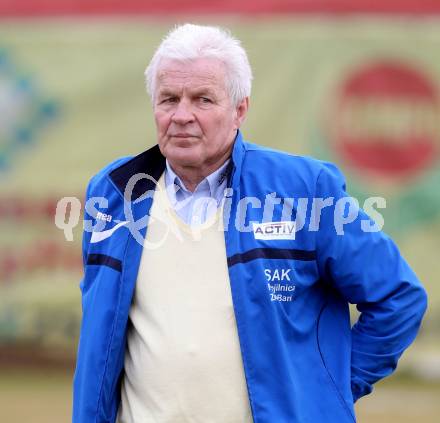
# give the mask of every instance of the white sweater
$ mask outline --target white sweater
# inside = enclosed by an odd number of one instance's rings
[[[154,197],[148,230],[140,265],[134,298],[130,312],[127,347],[118,423],[245,423],[252,422],[231,296],[225,249],[221,215],[220,210],[203,225],[194,231],[180,220],[172,209],[161,178]]]

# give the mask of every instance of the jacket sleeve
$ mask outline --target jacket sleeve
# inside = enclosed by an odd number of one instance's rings
[[[88,252],[91,236],[92,235],[91,231],[86,229],[86,222],[93,218],[87,212],[86,204],[88,200],[89,200],[91,196],[91,192],[93,184],[93,179],[92,177],[88,184],[84,200],[84,204],[83,211],[84,215],[83,222],[82,245],[82,249],[83,271],[85,272],[87,261]],[[81,292],[83,288],[84,277],[80,282],[80,286]]]
[[[391,374],[396,367],[399,357],[415,338],[427,305],[427,295],[419,280],[401,255],[395,243],[381,231],[369,232],[364,229],[374,223],[364,211],[352,205],[352,210],[357,217],[341,229],[341,207],[335,207],[337,201],[347,196],[343,177],[335,166],[326,164],[321,171],[316,184],[316,197],[333,198],[333,205],[322,210],[316,238],[318,265],[322,278],[332,284],[349,303],[356,304],[360,314],[358,320],[352,328],[351,384],[354,401],[371,392],[375,382]],[[339,204],[346,202],[342,199]]]
[[[79,353],[80,352],[81,334],[80,334],[77,353],[77,359],[74,377],[73,386],[72,418],[72,423],[82,422],[86,421],[84,417],[86,411],[84,405],[86,403],[85,399],[87,390],[86,387],[86,382],[84,378],[84,364],[81,360]],[[88,252],[91,235],[90,231],[83,229],[82,242],[83,276],[80,282],[79,286],[82,294],[83,291]],[[84,203],[83,211],[84,215],[83,222],[85,228],[86,225],[86,221],[92,217],[87,212],[85,205],[91,195],[93,181],[92,177],[87,187]],[[81,329],[83,324],[81,320]]]

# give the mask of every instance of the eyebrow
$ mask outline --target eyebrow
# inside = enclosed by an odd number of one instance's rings
[[[165,89],[163,90],[159,90],[158,95],[158,97],[165,97],[172,96],[176,96],[176,93],[169,89]]]
[[[215,97],[215,93],[213,90],[206,87],[202,87],[191,92],[191,96],[196,96],[207,95]],[[167,97],[171,96],[172,97],[180,95],[178,94],[174,91],[172,89],[166,88],[162,90],[159,90],[158,95],[158,97]]]
[[[205,87],[204,87],[194,90],[193,94],[197,96],[203,95],[206,94],[214,96],[215,94],[215,93],[212,89]]]

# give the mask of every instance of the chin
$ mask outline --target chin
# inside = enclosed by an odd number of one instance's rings
[[[172,164],[180,166],[198,166],[201,162],[199,154],[195,154],[195,152],[189,151],[173,151],[166,154],[168,161]],[[190,150],[189,148],[184,150]]]

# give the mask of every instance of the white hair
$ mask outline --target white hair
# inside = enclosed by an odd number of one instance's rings
[[[189,24],[185,24],[172,29],[158,47],[145,71],[145,76],[147,91],[154,103],[157,75],[160,64],[163,59],[183,61],[193,60],[201,58],[212,58],[217,59],[224,63],[226,70],[226,85],[232,104],[237,105],[246,97],[251,95],[252,72],[247,55],[239,40],[235,38],[227,31],[218,27]]]

